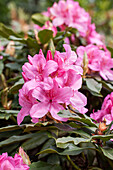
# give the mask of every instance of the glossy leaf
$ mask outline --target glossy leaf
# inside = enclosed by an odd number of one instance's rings
[[[86,83],[86,84],[89,90],[92,94],[92,95],[102,97],[102,95],[100,94],[102,87],[102,83],[99,83],[95,80],[91,78],[87,78],[85,79]]]
[[[105,156],[110,159],[113,160],[113,149],[111,148],[101,148],[102,151]]]
[[[41,170],[51,170],[49,169],[56,170],[61,170],[62,169],[59,165],[53,164],[55,165],[51,164],[41,161],[37,161],[39,162],[35,162],[30,165],[30,170],[38,170],[36,169]]]
[[[48,42],[52,37],[53,39],[53,31],[45,29],[43,30],[38,32],[38,36],[40,40],[41,43],[44,44]]]
[[[32,15],[32,19],[34,23],[40,25],[38,26],[42,26],[46,23],[45,22],[49,20],[49,18],[48,17],[44,15],[39,13],[36,13]]]
[[[90,142],[90,139],[81,138],[79,137],[74,137],[68,136],[66,137],[58,138],[56,141],[56,143],[57,147],[61,148],[65,148],[64,144],[65,145],[67,143],[73,143],[74,145],[78,145],[79,143],[86,142],[84,143]]]

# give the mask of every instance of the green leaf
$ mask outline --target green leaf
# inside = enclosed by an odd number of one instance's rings
[[[102,83],[103,86],[112,92],[113,90],[113,86],[109,83],[105,81],[100,80],[102,81],[96,80],[101,83]]]
[[[72,132],[73,133],[74,133],[81,136],[81,137],[86,138],[90,138],[91,136],[86,132],[80,129],[78,129]],[[71,132],[70,131],[70,133],[71,133]]]
[[[0,129],[0,139],[5,138],[3,139],[7,138],[6,139],[10,137],[11,136],[16,135],[20,135],[23,131],[21,128],[19,129],[20,128],[12,130],[11,129],[7,130],[9,129],[3,129],[1,133],[1,127]]]
[[[13,144],[6,146],[1,148],[3,149],[0,149],[0,154],[4,153],[5,152],[9,153],[13,151],[15,149],[16,150],[19,146],[19,144],[17,143]]]
[[[7,80],[7,83],[14,82],[12,81],[17,81],[23,77],[21,76],[16,76],[18,77],[11,78]]]
[[[77,113],[72,113],[68,110],[63,110],[61,111],[57,114],[61,117],[69,118],[79,122],[82,123],[86,123],[82,125],[85,125],[86,124],[93,127],[97,127],[98,126],[94,123],[93,123],[92,119],[88,116],[84,114],[79,113],[75,112]]]
[[[37,133],[37,135],[35,137],[28,140],[22,144],[22,148],[26,149],[24,150],[29,150],[37,147],[41,145],[48,139],[47,132],[41,132]]]
[[[13,35],[10,35],[9,38],[11,40],[20,42],[26,44],[26,40],[22,37],[17,37]]]
[[[107,49],[111,52],[111,56],[113,59],[113,48],[112,48],[108,46],[107,45]]]
[[[55,165],[51,164],[41,161],[37,161],[39,162],[34,162],[30,165],[28,166],[30,166],[30,170],[38,170],[36,169],[41,170],[51,170],[49,169],[56,170],[61,170],[62,169],[59,165],[55,164],[53,164]]]
[[[21,127],[17,125],[11,125],[9,126],[8,126],[0,128],[0,132],[10,131],[14,130],[21,129]]]
[[[49,20],[49,18],[48,17],[44,15],[39,13],[36,13],[32,15],[32,19],[34,23],[40,25],[38,26],[42,26],[46,23],[45,22]]]
[[[28,47],[36,50],[37,52],[40,48],[40,47],[36,40],[31,38],[32,37],[28,37],[26,41],[26,43]]]
[[[60,158],[58,154],[53,154],[49,155],[49,156],[47,160],[47,162],[54,165],[54,164],[59,165],[60,165]]]
[[[101,148],[102,151],[105,156],[110,159],[113,160],[113,148]]]
[[[22,78],[12,86],[9,90],[9,92],[15,94],[13,93],[18,93],[19,89],[23,87],[21,86],[25,83],[24,82],[23,78]]]
[[[90,149],[90,147],[82,148],[79,147],[74,145],[75,144],[69,143],[65,145],[68,145],[64,147],[69,147],[63,151],[60,149],[54,147],[43,150],[38,153],[39,154],[52,153],[56,153],[60,155],[77,155],[84,151],[84,150],[91,149],[96,149],[91,147]]]
[[[53,138],[49,138],[44,144],[41,149],[40,152],[42,151],[50,148],[50,149],[53,148],[54,144],[55,146],[55,140]],[[40,154],[38,157],[39,159],[44,157],[48,155],[48,153],[43,153],[45,154]]]
[[[44,44],[48,42],[52,37],[53,39],[53,31],[46,29],[43,30],[38,32],[38,36],[40,40],[41,43]]]
[[[0,110],[0,119],[4,119],[8,120],[12,115],[14,116],[18,116],[17,115],[19,111],[15,110]]]
[[[68,143],[73,143],[74,145],[78,145],[79,143],[86,142],[84,143],[90,142],[90,139],[81,138],[79,137],[74,137],[69,136],[65,137],[59,138],[56,140],[56,143],[57,147],[61,148],[65,148],[65,144]],[[67,146],[66,145],[66,147],[67,147]]]
[[[9,138],[1,142],[0,143],[0,147],[2,147],[6,145],[7,145],[18,142],[23,141],[27,139],[35,137],[37,134],[38,133],[33,133],[35,134],[28,134],[20,136],[12,136]]]
[[[92,78],[87,78],[86,79],[85,78],[86,84],[89,90],[92,94],[92,95],[102,97],[102,94],[101,96],[100,92],[102,88],[102,83],[98,83],[97,81]]]
[[[93,139],[100,139],[104,141],[104,142],[109,140],[113,138],[113,134],[108,134],[110,135],[95,135],[90,138]]]
[[[36,40],[30,37],[29,37],[26,39],[22,38],[24,37],[18,37],[20,38],[10,35],[9,38],[11,40],[19,42],[25,44],[30,48],[32,49],[32,48],[36,50],[37,52],[40,48],[40,47]]]
[[[56,123],[55,126],[56,127],[60,130],[67,131],[72,131],[77,129],[70,126],[67,124],[60,123]]]
[[[1,59],[0,64],[0,74],[2,74],[4,67],[4,65]]]
[[[21,66],[17,63],[8,63],[4,65],[8,68],[9,68],[14,71],[16,70],[20,71],[21,70]]]
[[[7,27],[2,23],[0,23],[0,35],[3,37],[8,39],[10,35],[12,35],[16,37],[21,37],[11,29]]]
[[[59,154],[64,155],[78,155],[85,150],[85,148],[81,148],[76,146],[74,146],[70,144],[68,149],[66,149],[62,152]]]

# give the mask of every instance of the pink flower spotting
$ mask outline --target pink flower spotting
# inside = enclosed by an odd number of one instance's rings
[[[112,60],[110,52],[105,48],[107,47],[102,46],[98,46],[90,44],[90,45],[85,46],[87,47],[82,46],[78,47],[77,50],[78,57],[76,63],[77,64],[81,66],[82,66],[83,62],[83,57],[86,52],[88,59],[88,68],[92,71],[99,72],[100,76],[105,80],[113,80],[113,70],[111,70],[113,67],[113,58]]]
[[[61,110],[64,110],[70,104],[78,110],[83,114],[87,112],[87,109],[83,107],[87,104],[87,98],[81,93],[77,91],[81,88],[82,82],[82,78],[81,76],[83,72],[82,67],[75,64],[76,60],[77,60],[77,56],[75,52],[70,49],[72,48],[68,45],[64,44],[65,52],[63,52],[55,51],[54,57],[54,59],[50,50],[48,50],[46,58],[44,56],[41,50],[40,51],[38,55],[37,53],[34,57],[28,56],[28,58],[29,62],[25,63],[22,68],[23,69],[23,73],[22,74],[25,81],[25,83],[22,88],[19,92],[19,103],[22,107],[17,117],[18,124],[20,124],[23,120],[25,116],[30,115],[32,119],[33,122],[38,122],[40,118],[42,118],[46,116],[51,117],[56,120],[63,121],[67,121],[68,119],[60,117],[56,114]]]
[[[30,167],[26,164],[23,163],[23,160],[21,156],[17,154],[15,154],[14,158],[10,156],[9,157],[7,153],[2,153],[4,154],[0,155],[0,170],[21,170],[19,169],[24,170],[29,170]]]
[[[113,91],[112,93],[107,95],[105,98],[100,111],[99,109],[98,111],[91,114],[90,117],[97,121],[98,123],[104,121],[102,120],[106,120],[106,124],[109,125],[113,120]],[[113,129],[113,125],[112,124],[111,131]]]

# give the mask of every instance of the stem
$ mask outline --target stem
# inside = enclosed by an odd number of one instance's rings
[[[76,170],[82,170],[76,165],[75,164],[72,160],[68,154],[67,157],[68,160],[74,168]]]

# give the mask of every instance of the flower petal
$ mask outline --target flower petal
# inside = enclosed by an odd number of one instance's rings
[[[49,103],[43,103],[39,102],[41,103],[35,104],[33,105],[30,111],[30,116],[33,118],[41,118],[46,115],[49,110]]]
[[[60,110],[64,110],[63,106],[59,105],[61,104],[56,103],[52,103],[52,104],[50,108],[50,112],[53,118],[57,119],[55,120],[65,121],[65,122],[69,119],[67,118],[63,118],[57,115],[59,114],[57,114]]]

